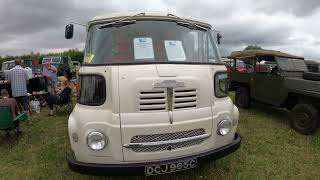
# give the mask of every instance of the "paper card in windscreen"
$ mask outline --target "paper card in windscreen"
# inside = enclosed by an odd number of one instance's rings
[[[181,41],[167,40],[165,40],[165,47],[168,59],[168,61],[186,61],[186,58],[185,53],[183,48],[182,43]]]
[[[135,60],[154,60],[154,53],[152,39],[147,37],[143,37],[139,38],[134,38],[134,54]]]

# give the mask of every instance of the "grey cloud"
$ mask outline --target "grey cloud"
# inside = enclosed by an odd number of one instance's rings
[[[317,34],[317,28],[303,28],[306,27],[314,27],[313,20],[318,18],[311,16],[320,12],[319,6],[320,1],[316,0],[301,1],[297,0],[277,0],[263,1],[253,0],[231,1],[232,0],[218,1],[203,0],[197,1],[188,0],[180,1],[159,0],[147,1],[132,1],[126,0],[105,2],[98,0],[85,1],[75,0],[56,0],[52,1],[34,0],[1,0],[0,5],[0,55],[13,54],[20,54],[32,51],[39,51],[44,52],[72,48],[83,48],[86,33],[82,27],[75,26],[76,32],[73,40],[64,40],[64,28],[67,23],[72,20],[84,22],[99,14],[106,14],[118,11],[156,11],[161,10],[165,12],[171,12],[180,16],[184,16],[191,17],[197,20],[209,22],[217,29],[223,32],[223,41],[220,47],[222,55],[228,55],[231,51],[241,49],[250,44],[256,44],[263,47],[270,48],[276,48],[280,50],[287,50],[294,53],[297,48],[304,55],[314,58],[320,57],[320,52],[313,50],[320,46]],[[306,31],[310,37],[317,39],[307,44],[311,47],[300,46],[305,40],[303,35]],[[291,20],[295,18],[300,19],[293,25],[284,21],[287,19]],[[262,14],[265,18],[272,17],[273,21],[270,22],[258,16]],[[290,39],[295,32],[295,40]],[[277,22],[281,17],[285,19],[278,23]]]
[[[243,24],[232,24],[234,25],[229,25],[221,28],[222,31],[224,35],[224,42],[227,44],[239,45],[248,44],[255,44],[263,46],[268,46],[273,44],[277,44],[280,45],[288,41],[288,36],[290,33],[290,27],[285,26],[281,27],[277,27],[265,29],[261,29],[257,28],[256,24],[249,25]],[[236,29],[237,31],[234,30]]]
[[[0,28],[0,55],[11,55],[27,53],[31,51],[42,51],[45,49],[57,49],[81,47],[79,44],[83,44],[85,37],[85,32],[83,27],[76,27],[75,39],[69,41],[64,39],[64,28],[66,24],[72,20],[75,21],[86,22],[94,16],[102,12],[106,9],[112,10],[112,8],[105,6],[95,6],[91,7],[83,6],[78,6],[79,1],[66,1],[62,0],[48,1],[31,0],[21,1],[8,1],[2,1],[0,5],[0,22],[2,22]]]
[[[320,6],[320,1],[318,0],[304,0],[306,1],[300,0],[270,0],[266,1],[259,1],[261,2],[256,4],[258,5],[257,11],[262,11],[268,13],[282,12],[289,13],[293,14],[297,16],[307,16],[313,14]],[[255,2],[256,1],[252,2],[255,3]]]
[[[72,6],[72,2],[71,4],[70,1],[57,0],[53,1],[45,1],[29,0],[25,1],[9,1],[1,7],[3,8],[0,15],[2,22],[7,22],[1,27],[1,31],[6,32],[10,32],[10,34],[25,34],[38,32],[47,29],[54,28],[58,25],[60,25],[63,18],[65,17]]]

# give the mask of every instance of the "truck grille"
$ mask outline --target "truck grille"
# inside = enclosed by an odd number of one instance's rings
[[[167,92],[165,89],[145,90],[140,91],[139,100],[139,107],[140,111],[161,111],[169,109],[169,110],[173,109],[175,110],[191,108],[196,108],[197,106],[197,89],[195,88],[177,88]],[[166,101],[171,101],[169,102]]]
[[[132,138],[130,142],[133,143],[138,143],[155,142],[173,140],[192,137],[202,135],[206,134],[205,133],[205,129],[202,128],[198,129],[172,133],[159,134],[145,135],[139,135],[132,137]],[[163,151],[168,150],[168,145],[158,145],[156,146],[140,146],[132,147],[132,150],[136,152],[150,152]],[[196,139],[198,140],[194,140],[186,142],[177,143],[170,145],[170,149],[176,149],[186,147],[188,147],[199,144],[205,140],[203,139]]]
[[[157,89],[155,90],[150,90],[140,91],[140,96],[139,105],[140,111],[161,111],[166,110],[167,105],[166,104],[166,97],[165,90],[163,89]]]
[[[179,109],[192,108],[196,108],[197,104],[197,92],[195,88],[185,88],[183,89],[174,89],[174,109]]]

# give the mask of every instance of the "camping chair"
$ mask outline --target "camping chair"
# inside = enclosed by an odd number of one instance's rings
[[[22,122],[23,122],[29,119],[26,113],[22,113],[18,115],[17,115],[15,119],[12,118],[12,112],[10,107],[4,106],[0,106],[0,130],[4,130],[8,132],[12,130],[17,128],[17,121]]]
[[[62,103],[56,104],[54,106],[55,113],[57,113],[62,110],[64,109],[68,111],[70,113],[72,112],[73,108],[72,97],[70,92],[68,100],[66,103]]]

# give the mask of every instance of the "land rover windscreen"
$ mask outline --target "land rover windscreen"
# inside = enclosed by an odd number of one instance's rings
[[[56,67],[58,67],[60,65],[61,61],[61,57],[44,57],[42,61],[42,65],[43,64],[49,63],[55,66]]]

